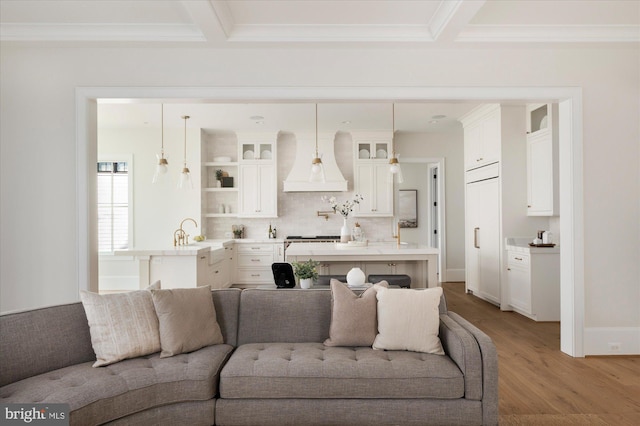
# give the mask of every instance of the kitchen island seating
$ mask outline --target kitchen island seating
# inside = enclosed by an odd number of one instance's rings
[[[347,424],[352,425],[407,424],[498,424],[497,381],[498,377],[496,349],[489,337],[455,313],[448,312],[443,296],[439,308],[439,335],[445,355],[428,354],[419,352],[374,350],[370,347],[331,347],[323,345],[331,326],[332,293],[324,290],[299,290],[226,289],[211,291],[217,319],[224,338],[224,344],[208,346],[193,352],[161,359],[158,353],[121,361],[102,367],[91,367],[95,359],[86,315],[81,302],[3,315],[0,319],[0,403],[68,403],[70,425],[116,424],[265,425]]]
[[[411,284],[411,276],[404,274],[388,274],[378,275],[370,274],[367,279],[367,282],[374,284],[378,283],[382,281],[387,281],[389,285],[394,285],[403,288],[410,288]]]

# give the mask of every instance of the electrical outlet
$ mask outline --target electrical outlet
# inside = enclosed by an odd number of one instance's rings
[[[225,232],[224,236],[226,237],[224,238],[232,238],[232,232]]]
[[[612,342],[608,344],[609,346],[609,352],[620,352],[621,350],[621,343],[619,342]]]

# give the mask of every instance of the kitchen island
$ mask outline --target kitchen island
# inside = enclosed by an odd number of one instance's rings
[[[114,251],[115,256],[131,256],[138,262],[139,282],[140,288],[144,288],[157,280],[161,280],[163,288],[183,288],[210,285],[214,288],[223,288],[231,285],[230,278],[231,267],[229,250],[233,247],[233,242],[229,240],[209,240],[209,241],[174,247],[150,248],[136,248]]]
[[[364,247],[339,245],[335,243],[291,243],[285,253],[287,262],[303,261],[311,259],[321,262],[319,275],[328,275],[345,274],[353,267],[360,267],[367,276],[371,274],[407,274],[412,278],[411,288],[435,287],[439,286],[437,268],[439,249],[423,245],[387,243],[370,243]]]

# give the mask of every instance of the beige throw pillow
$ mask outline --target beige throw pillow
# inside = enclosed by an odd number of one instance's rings
[[[159,322],[161,353],[160,358],[168,357],[182,353],[191,352],[206,346],[223,343],[223,338],[220,327],[217,322],[215,309],[212,298],[210,286],[202,286],[204,287],[178,289],[158,290],[151,290],[153,301]]]
[[[332,299],[332,314],[329,338],[325,340],[324,345],[329,346],[371,346],[377,334],[377,306],[376,293],[379,288],[388,287],[388,283],[383,281],[367,289],[358,297],[347,285],[335,279],[331,279],[330,284]]]
[[[402,350],[430,353],[443,355],[444,353],[439,337],[439,304],[442,293],[442,287],[417,290],[405,289],[388,289],[382,288],[377,292],[378,324],[378,333],[373,344],[373,349]]]
[[[160,351],[160,340],[158,320],[150,291],[146,290],[140,290],[131,292],[102,295],[85,291],[79,293],[87,316],[93,348],[96,355],[96,361],[92,366],[97,367],[114,363],[124,359],[137,357]]]

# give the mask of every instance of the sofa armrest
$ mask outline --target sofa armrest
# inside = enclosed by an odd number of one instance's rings
[[[454,312],[449,311],[448,314],[449,318],[470,333],[476,341],[479,349],[481,358],[482,390],[483,425],[498,425],[498,359],[496,347],[491,338],[472,324]]]
[[[479,346],[473,335],[447,314],[441,314],[440,319],[439,336],[445,353],[453,360],[464,375],[465,391],[465,399],[482,400],[483,396],[482,386],[482,360]]]

